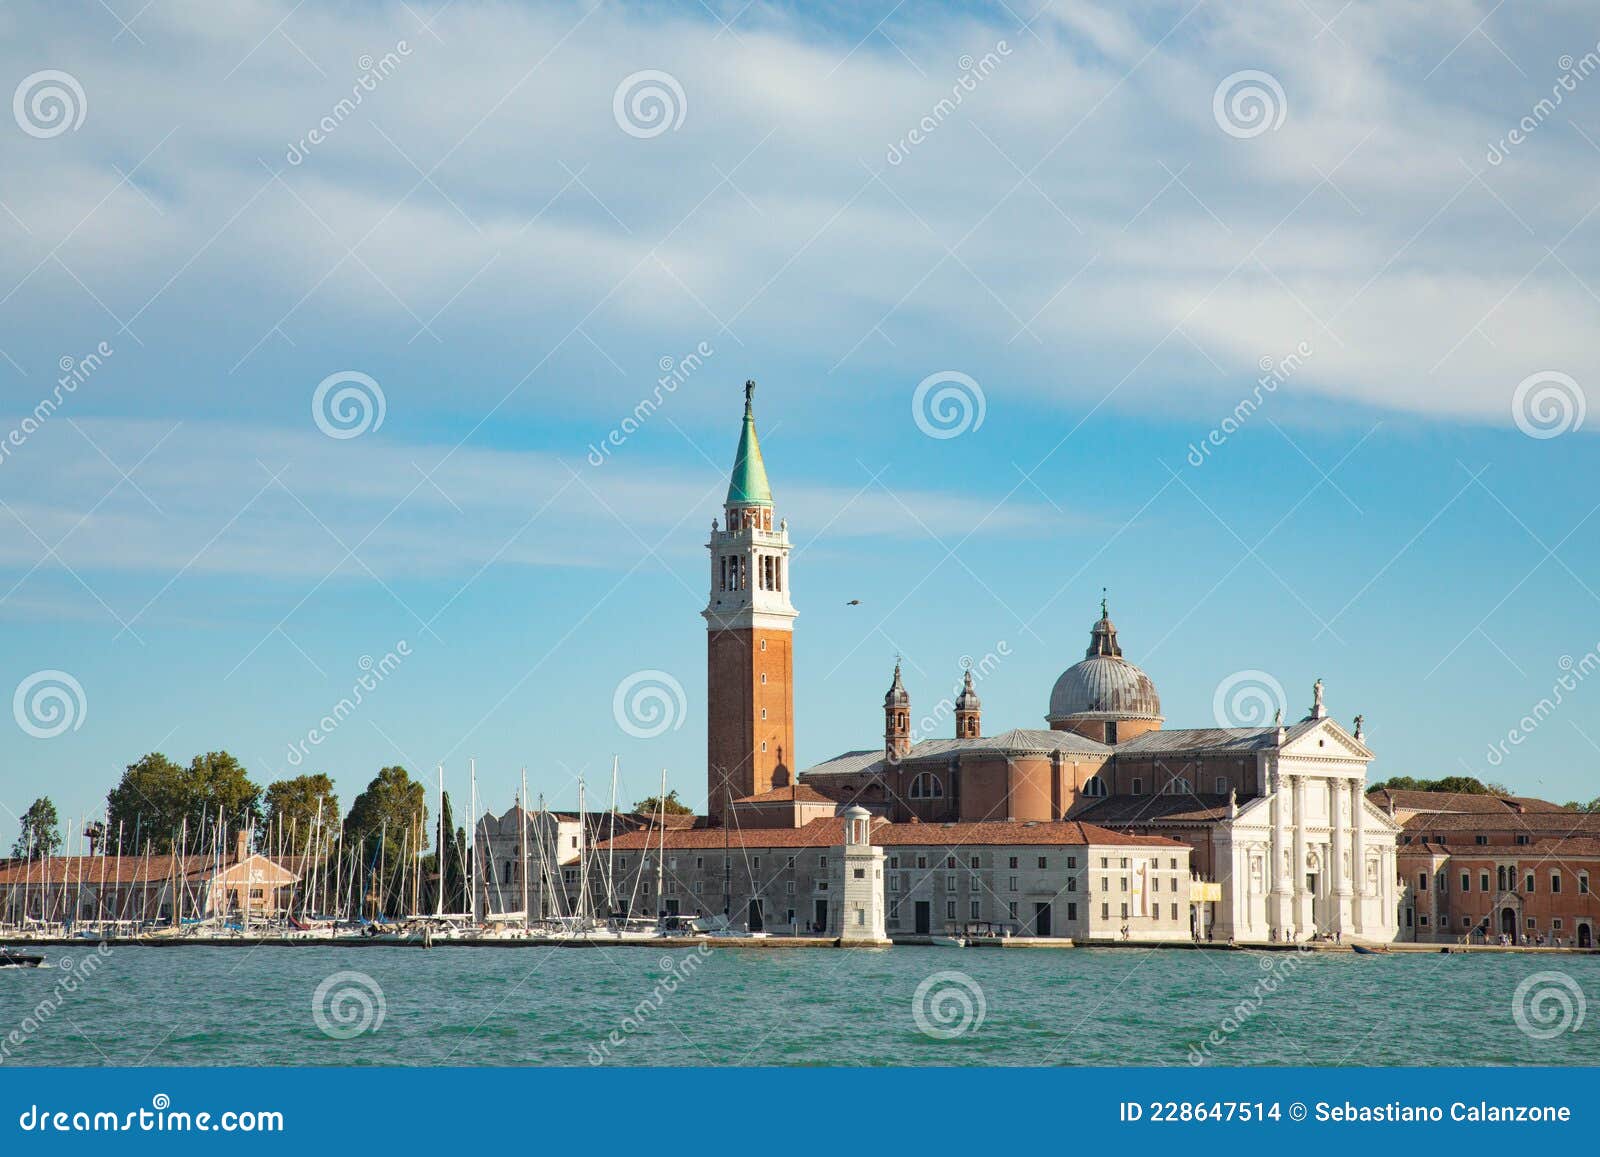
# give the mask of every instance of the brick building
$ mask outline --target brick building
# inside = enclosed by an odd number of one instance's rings
[[[1530,798],[1379,789],[1368,798],[1403,825],[1398,851],[1401,885],[1400,939],[1424,942],[1514,943],[1593,947],[1600,932],[1600,901],[1593,889],[1600,884],[1600,815],[1569,811],[1547,801]]]

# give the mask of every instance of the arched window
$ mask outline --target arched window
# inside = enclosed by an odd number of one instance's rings
[[[1107,788],[1103,779],[1097,775],[1091,777],[1085,782],[1083,790],[1085,796],[1098,798],[1107,796]]]
[[[911,799],[936,799],[945,797],[942,782],[938,776],[931,773],[920,773],[913,778],[909,794]]]

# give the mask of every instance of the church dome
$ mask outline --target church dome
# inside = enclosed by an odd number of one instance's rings
[[[1047,720],[1053,727],[1079,718],[1162,720],[1160,700],[1153,682],[1140,668],[1123,658],[1116,631],[1103,606],[1101,619],[1094,625],[1085,659],[1069,668],[1059,677],[1052,690]]]

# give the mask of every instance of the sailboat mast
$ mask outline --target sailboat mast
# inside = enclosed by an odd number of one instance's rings
[[[656,877],[656,887],[655,891],[659,917],[664,917],[667,912],[664,897],[665,845],[666,836],[665,825],[667,790],[667,771],[663,767],[658,803],[659,848]]]
[[[608,917],[615,917],[616,913],[614,878],[614,864],[615,850],[618,777],[619,757],[614,754],[613,761],[610,808],[607,819],[608,828],[607,835],[606,892],[607,911]]]
[[[521,891],[524,932],[528,929],[529,919],[527,837],[528,824],[526,770],[524,766],[521,777],[521,793],[518,799],[518,811],[520,842],[520,853],[519,874],[521,882]]]
[[[446,849],[446,836],[444,824],[444,793],[442,763],[438,765],[438,800],[439,812],[437,824],[439,833],[437,847],[438,886],[436,890],[436,915],[443,916]]]
[[[477,880],[481,874],[478,859],[476,763],[474,758],[469,761],[470,773],[469,832],[470,866],[466,874],[466,883],[469,890],[472,920],[475,925],[480,922]]]

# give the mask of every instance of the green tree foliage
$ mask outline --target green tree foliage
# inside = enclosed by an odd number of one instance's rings
[[[375,849],[377,840],[386,830],[392,853],[397,853],[407,833],[420,826],[425,841],[428,837],[426,793],[423,785],[412,780],[403,766],[384,767],[357,797],[344,821],[344,837],[348,846]]]
[[[264,808],[263,845],[269,847],[282,846],[288,854],[321,854],[328,851],[337,836],[340,819],[339,802],[331,780],[326,774],[317,773],[276,781],[267,787],[263,800]]]
[[[131,854],[148,847],[157,852],[171,852],[186,824],[189,851],[209,846],[216,837],[219,815],[227,833],[261,826],[260,788],[250,781],[244,767],[225,750],[195,756],[185,769],[163,754],[151,752],[127,767],[117,786],[108,795],[109,831],[113,844],[120,829],[123,850]]]
[[[1384,789],[1395,791],[1405,790],[1454,794],[1493,795],[1507,796],[1513,794],[1501,784],[1486,784],[1476,778],[1467,776],[1450,776],[1435,780],[1422,779],[1406,776],[1397,776],[1370,786],[1369,791]]]
[[[635,803],[633,809],[634,813],[645,815],[656,815],[664,812],[669,815],[684,815],[693,814],[692,809],[679,800],[677,789],[672,789],[666,797],[664,809],[661,798],[657,796],[648,797]]]
[[[21,818],[21,831],[11,853],[15,857],[36,857],[56,855],[62,844],[56,807],[48,797],[40,797],[33,802]]]

